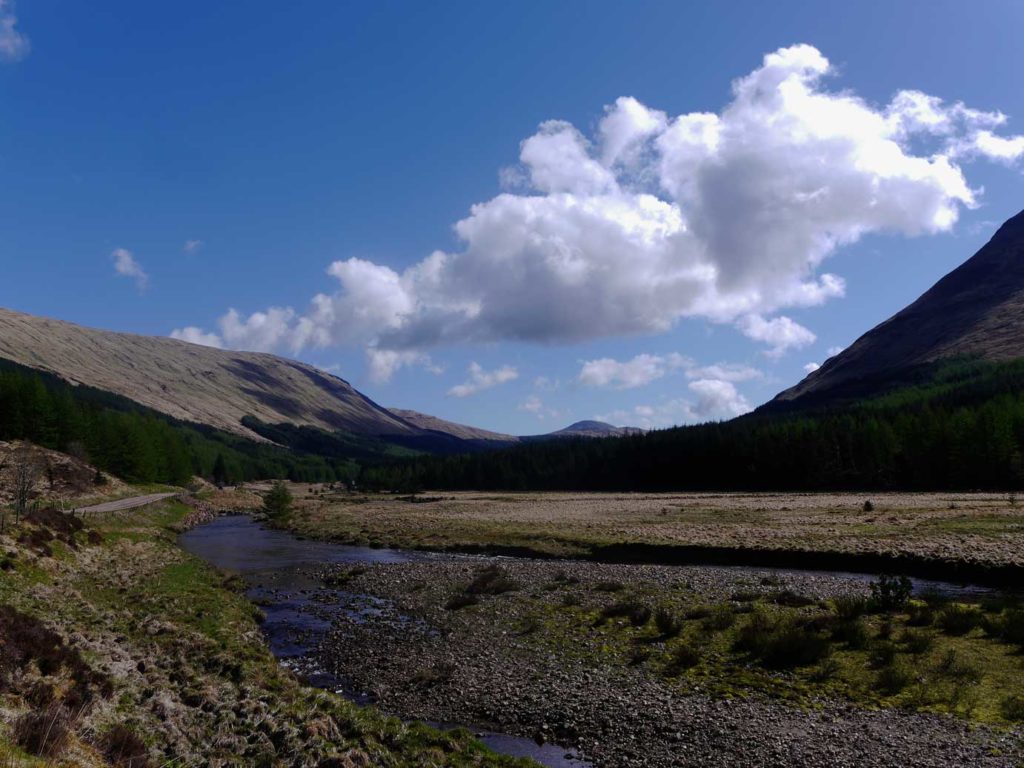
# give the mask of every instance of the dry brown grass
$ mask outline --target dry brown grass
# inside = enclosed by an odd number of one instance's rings
[[[551,493],[547,494],[429,493],[443,499],[418,505],[385,494],[360,496],[324,491],[313,486],[296,487],[297,509],[292,525],[303,534],[354,542],[416,547],[491,545],[520,546],[558,555],[583,554],[590,546],[614,543],[639,543],[871,553],[903,554],[993,564],[1024,564],[1024,509],[1001,494],[888,493],[884,494],[592,494]],[[872,511],[864,511],[869,498]]]

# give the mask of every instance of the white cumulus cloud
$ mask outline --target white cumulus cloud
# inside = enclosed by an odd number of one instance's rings
[[[663,377],[668,373],[681,370],[688,379],[712,379],[734,382],[740,382],[762,377],[763,373],[757,369],[743,364],[721,363],[702,367],[689,357],[676,353],[657,355],[642,353],[627,361],[620,361],[610,358],[602,358],[583,362],[577,380],[585,386],[604,388],[629,389],[643,386]]]
[[[578,379],[580,383],[591,387],[614,387],[618,389],[628,389],[642,386],[662,377],[670,370],[688,365],[689,361],[681,355],[673,354],[665,356],[646,354],[639,354],[630,360],[621,362],[610,358],[604,358],[583,362]]]
[[[442,368],[434,364],[429,355],[413,350],[404,350],[400,351],[368,347],[366,352],[369,374],[372,381],[379,383],[388,382],[398,370],[404,367],[419,366],[436,375],[444,372]]]
[[[792,348],[801,348],[807,346],[816,340],[815,334],[786,316],[782,316],[767,320],[759,315],[753,314],[744,316],[738,321],[737,326],[742,333],[753,340],[767,344],[770,349],[765,353],[770,357],[779,357]]]
[[[998,134],[1007,121],[1001,113],[980,111],[914,90],[899,91],[887,104],[872,104],[847,89],[829,87],[835,72],[826,57],[811,45],[796,45],[767,54],[758,68],[734,82],[730,101],[719,111],[670,115],[627,96],[608,107],[591,136],[566,121],[547,121],[520,145],[519,165],[501,172],[508,190],[474,206],[454,228],[462,246],[451,251],[437,251],[402,271],[357,258],[334,262],[326,271],[335,285],[314,297],[304,313],[282,308],[221,318],[219,335],[227,347],[273,344],[289,351],[350,343],[400,351],[467,342],[511,341],[570,343],[596,338],[665,331],[686,317],[735,324],[745,334],[768,345],[772,356],[810,343],[814,334],[780,313],[789,308],[815,306],[845,293],[843,278],[821,269],[834,250],[875,232],[913,236],[950,231],[963,208],[976,206],[977,193],[964,178],[965,164],[981,157],[1011,163],[1024,152],[1024,137]],[[283,327],[268,334],[267,319],[273,312]]]
[[[222,340],[217,334],[204,332],[202,329],[192,326],[173,330],[170,335],[173,338],[194,344],[219,348],[223,346]]]
[[[808,374],[812,373],[817,370],[821,367],[819,363],[815,362],[809,362],[803,366],[803,370]]]
[[[486,371],[478,363],[472,362],[468,370],[469,376],[467,381],[449,389],[448,395],[460,398],[467,397],[516,379],[519,375],[515,367],[505,365],[492,371]]]
[[[27,56],[31,48],[29,40],[17,27],[17,18],[12,0],[0,0],[0,59],[11,61],[19,61]]]
[[[653,404],[636,405],[631,409],[614,411],[610,413],[595,416],[596,419],[622,426],[634,426],[649,429],[692,423],[734,418],[752,410],[750,403],[736,388],[732,382],[719,379],[697,379],[689,383],[688,388],[692,396],[672,399]]]
[[[111,255],[114,265],[115,271],[118,275],[131,278],[135,281],[137,287],[140,292],[144,291],[148,286],[149,279],[147,274],[141,266],[136,260],[131,252],[123,248],[118,248],[113,251]]]

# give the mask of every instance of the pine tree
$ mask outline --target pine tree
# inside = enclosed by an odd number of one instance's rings
[[[219,453],[218,454],[214,464],[212,474],[214,483],[219,486],[224,486],[227,482],[227,469],[223,454]]]
[[[267,515],[272,518],[280,518],[287,514],[291,508],[292,496],[286,484],[282,481],[276,481],[271,490],[266,496],[264,500],[264,510]]]

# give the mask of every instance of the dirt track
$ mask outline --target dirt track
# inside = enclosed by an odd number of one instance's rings
[[[129,510],[142,507],[180,494],[172,492],[166,492],[126,498],[85,507],[77,508],[76,513],[104,513]]]

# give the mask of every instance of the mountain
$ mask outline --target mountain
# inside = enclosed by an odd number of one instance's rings
[[[166,338],[127,334],[86,328],[71,323],[0,309],[0,357],[31,368],[49,372],[68,382],[112,392],[180,420],[208,425],[246,437],[260,439],[256,432],[241,423],[247,415],[269,424],[285,423],[364,435],[410,437],[423,431],[386,410],[353,388],[348,382],[305,364],[267,354],[225,351]]]
[[[448,421],[414,411],[392,408],[391,412],[399,416],[408,422],[422,429],[442,433],[472,442],[478,447],[489,447],[493,448],[506,447],[519,442],[583,437],[590,438],[603,438],[642,434],[644,430],[632,427],[617,427],[604,422],[590,420],[580,421],[554,432],[524,436],[517,436],[493,432]]]
[[[119,395],[181,421],[205,425],[248,438],[279,443],[314,453],[345,454],[380,453],[381,445],[334,439],[328,446],[323,437],[302,428],[373,438],[415,450],[452,453],[502,447],[527,439],[615,436],[631,432],[596,422],[580,422],[550,435],[522,438],[467,426],[409,410],[384,408],[358,391],[346,381],[306,364],[269,354],[228,351],[170,339],[99,330],[0,308],[0,359],[57,376],[64,381]]]
[[[443,433],[464,440],[490,442],[497,444],[511,444],[520,440],[516,436],[499,433],[453,422],[411,410],[395,408],[390,408],[389,411],[419,429]]]
[[[859,338],[856,342],[793,387],[778,394],[767,409],[826,404],[873,395],[909,381],[939,361],[960,358],[999,362],[1024,357],[1024,211],[1004,223],[988,243],[966,262],[945,276],[913,303]]]
[[[644,430],[633,427],[617,427],[604,422],[592,420],[584,420],[572,424],[565,428],[548,434],[532,436],[528,439],[542,439],[575,438],[579,437],[594,438],[619,437],[631,435],[643,434]]]

